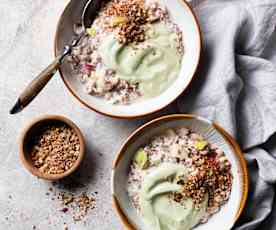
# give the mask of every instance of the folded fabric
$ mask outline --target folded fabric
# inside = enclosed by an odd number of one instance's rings
[[[188,91],[177,103],[179,111],[183,113],[193,113],[201,115],[217,122],[228,130],[238,141],[245,153],[250,173],[250,190],[247,206],[235,229],[240,230],[262,229],[276,229],[276,220],[272,220],[276,213],[276,207],[273,207],[275,193],[276,173],[276,154],[273,142],[276,138],[270,137],[276,132],[276,27],[276,0],[241,0],[223,1],[207,0],[203,1],[195,0],[190,2],[194,8],[198,17],[202,31],[203,43],[202,59],[199,70],[193,83]],[[267,144],[268,138],[272,144]],[[268,146],[263,146],[264,142]]]

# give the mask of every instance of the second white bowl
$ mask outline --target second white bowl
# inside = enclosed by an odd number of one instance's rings
[[[216,229],[225,230],[231,229],[237,219],[240,215],[244,207],[248,192],[248,174],[245,160],[241,151],[238,145],[232,137],[224,130],[219,126],[203,118],[197,116],[180,114],[178,115],[170,115],[156,119],[146,124],[134,132],[125,143],[120,150],[114,163],[112,173],[112,193],[115,207],[122,220],[129,229],[134,230],[146,230],[148,229],[137,212],[132,205],[127,192],[127,183],[129,168],[132,160],[138,148],[148,143],[151,138],[163,132],[169,128],[184,127],[188,127],[197,133],[201,134],[208,142],[215,144],[221,149],[223,150],[232,166],[233,182],[232,191],[228,202],[223,206],[222,206],[220,211],[212,216],[207,223],[199,225],[195,228],[198,230],[212,230]]]

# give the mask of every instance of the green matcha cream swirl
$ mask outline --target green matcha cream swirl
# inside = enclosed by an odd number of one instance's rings
[[[120,79],[125,80],[131,83],[139,83],[139,89],[143,96],[147,98],[158,96],[168,88],[177,77],[180,70],[182,57],[177,48],[177,34],[173,32],[163,23],[155,23],[148,28],[146,32],[146,41],[139,44],[123,44],[119,43],[115,36],[112,34],[106,37],[99,48],[99,52],[105,66],[116,71],[116,76]]]
[[[198,208],[195,207],[191,198],[187,198],[181,204],[171,199],[168,195],[174,192],[181,192],[182,186],[177,184],[175,179],[179,176],[186,178],[188,175],[188,170],[182,165],[171,163],[163,163],[146,176],[145,177],[142,183],[142,188],[140,192],[140,199],[141,213],[144,220],[151,230],[189,230],[198,224],[204,215],[205,214],[208,202],[208,194]]]

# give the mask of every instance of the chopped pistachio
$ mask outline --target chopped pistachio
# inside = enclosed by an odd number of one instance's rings
[[[97,33],[96,29],[92,27],[91,28],[87,28],[86,32],[87,30],[87,32],[90,36],[95,37]]]
[[[142,169],[146,169],[148,166],[148,158],[147,154],[143,149],[139,149],[136,154],[134,160],[135,164],[136,163],[138,167]]]
[[[201,150],[205,149],[205,148],[208,144],[209,143],[203,140],[200,140],[195,142],[195,147],[197,150]]]

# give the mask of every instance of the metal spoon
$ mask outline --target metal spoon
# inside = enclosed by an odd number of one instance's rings
[[[82,31],[71,43],[71,44],[64,47],[64,51],[59,55],[56,58],[50,65],[46,68],[34,79],[32,81],[25,89],[21,94],[15,104],[10,111],[10,114],[14,114],[19,112],[23,110],[39,93],[49,81],[57,71],[60,66],[63,62],[65,57],[72,52],[72,48],[76,46],[79,42],[86,32],[86,28],[89,28],[92,24],[97,14],[97,13],[101,6],[101,0],[89,0],[86,4],[83,11],[81,19],[82,23]]]

